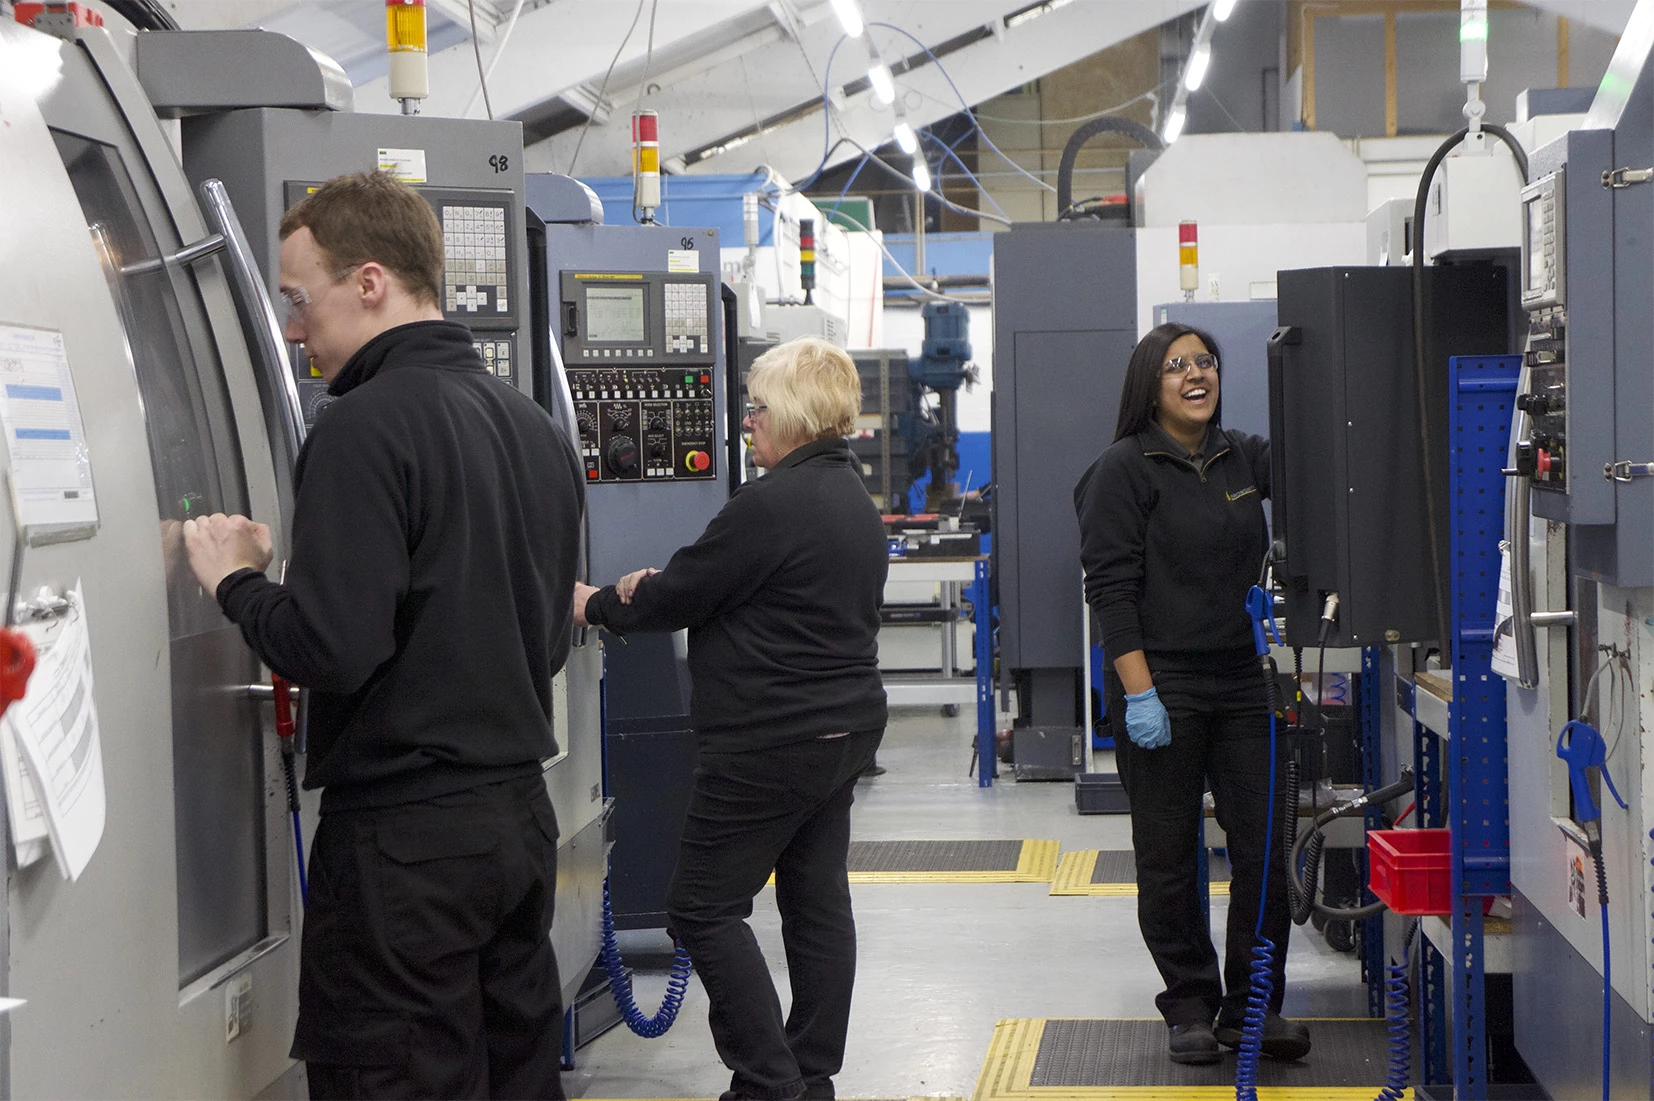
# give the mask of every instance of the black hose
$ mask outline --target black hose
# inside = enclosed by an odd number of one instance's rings
[[[1296,851],[1298,836],[1297,808],[1299,804],[1300,782],[1298,762],[1289,758],[1286,767],[1286,797],[1284,801],[1290,815],[1285,821],[1283,834],[1288,856],[1288,869],[1287,884],[1290,912],[1295,923],[1301,925],[1307,920],[1313,901],[1301,893],[1298,872],[1292,865],[1292,854]],[[1312,874],[1310,884],[1311,891],[1316,877]]]
[[[1293,919],[1297,924],[1304,924],[1311,910],[1329,918],[1355,921],[1381,913],[1386,907],[1382,901],[1355,908],[1333,907],[1315,900],[1318,884],[1320,855],[1325,842],[1323,828],[1335,819],[1363,812],[1368,806],[1382,804],[1413,791],[1414,780],[1411,767],[1404,767],[1397,782],[1368,794],[1333,807],[1316,817],[1309,832],[1296,841],[1288,861],[1289,895],[1295,885],[1299,901],[1294,904]],[[1301,857],[1307,880],[1299,880],[1298,870]],[[1297,910],[1306,905],[1301,918]]]
[[[1438,644],[1446,659],[1451,640],[1446,594],[1442,586],[1442,553],[1439,545],[1434,487],[1431,475],[1434,463],[1430,437],[1428,377],[1425,360],[1424,281],[1424,230],[1429,189],[1434,173],[1442,161],[1470,133],[1466,127],[1446,139],[1434,152],[1423,170],[1415,197],[1412,233],[1412,293],[1415,378],[1418,407],[1419,442],[1431,570],[1431,590],[1434,596]],[[1482,124],[1482,130],[1495,135],[1510,149],[1526,184],[1529,164],[1525,152],[1506,128],[1493,124]]]
[[[138,31],[151,30],[177,31],[180,26],[167,8],[154,0],[104,0],[106,6],[133,25]]]
[[[1089,121],[1076,129],[1064,147],[1059,166],[1057,184],[1057,220],[1064,220],[1072,215],[1073,197],[1072,178],[1079,151],[1090,139],[1106,132],[1120,133],[1136,139],[1147,149],[1155,151],[1163,150],[1165,145],[1161,138],[1151,129],[1128,119],[1105,117]]]

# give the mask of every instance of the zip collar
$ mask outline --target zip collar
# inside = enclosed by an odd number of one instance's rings
[[[1220,426],[1213,424],[1208,426],[1207,433],[1202,445],[1203,450],[1210,450],[1198,464],[1194,459],[1195,454],[1182,446],[1159,423],[1151,421],[1147,427],[1139,433],[1137,438],[1144,457],[1165,457],[1181,464],[1198,473],[1203,479],[1213,463],[1232,449],[1226,433]]]

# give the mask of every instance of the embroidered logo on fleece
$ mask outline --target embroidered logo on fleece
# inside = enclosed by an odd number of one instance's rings
[[[1240,499],[1248,495],[1256,493],[1257,491],[1256,486],[1250,486],[1240,491],[1226,494],[1227,499],[1232,502]]]

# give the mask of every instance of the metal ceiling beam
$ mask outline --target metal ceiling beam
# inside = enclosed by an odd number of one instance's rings
[[[474,3],[476,34],[478,41],[485,45],[494,41],[504,20],[500,7],[494,0],[425,0],[428,7],[463,27],[467,28],[471,26],[470,4]],[[511,0],[505,6],[508,13]]]
[[[741,54],[715,64],[703,63],[679,80],[657,81],[662,87],[648,96],[644,105],[662,113],[662,160],[719,141],[754,122],[819,102],[827,61],[843,34],[826,1],[796,7],[802,25],[796,40],[776,29]],[[862,0],[869,22],[888,22],[906,28],[932,45],[997,21],[1005,13],[1027,5],[1024,0]],[[629,171],[630,151],[624,125],[612,125],[606,129],[593,128],[582,147],[578,170],[583,174],[622,174]],[[833,62],[833,87],[864,77],[868,64],[865,44],[846,40]],[[564,170],[579,137],[571,132],[537,146],[528,163],[534,168]],[[610,86],[620,103],[635,97],[636,87],[616,93],[615,81]],[[888,32],[875,31],[882,49]],[[909,51],[891,49],[892,60]],[[815,115],[819,143],[820,113]]]
[[[977,104],[1201,6],[1201,0],[1138,0],[1132,3],[1072,2],[1006,29],[1003,16],[1029,8],[1027,0],[952,0],[946,5],[920,0],[864,0],[868,22],[887,22],[908,30],[934,50],[952,43],[959,47],[934,66],[906,36],[875,28],[870,34],[888,63],[911,57],[916,67],[896,78],[909,123],[919,128],[957,113],[962,105],[942,70],[953,77],[965,104]],[[662,112],[662,157],[669,167],[688,153],[737,138],[727,149],[694,165],[689,171],[745,173],[764,163],[796,181],[807,177],[822,161],[824,121],[821,109],[821,83],[828,54],[842,35],[835,19],[810,24],[801,42],[773,44],[649,98],[648,105]],[[891,108],[875,104],[866,88],[867,53],[862,43],[847,42],[840,49],[829,81],[836,103],[831,132],[871,149],[888,141],[896,118]],[[630,152],[621,127],[594,128],[581,153],[580,174],[622,174],[628,170]],[[533,148],[528,161],[535,168],[561,167],[567,160],[574,135],[562,135]],[[859,148],[846,144],[827,158],[828,165],[861,156]],[[748,137],[757,119],[771,123],[761,135]]]
[[[633,27],[640,6],[623,0],[555,0],[523,12],[488,87],[496,117],[522,117],[582,84],[597,88],[623,39],[632,31],[616,62],[616,70],[634,66],[640,74],[648,47],[649,11],[646,5]],[[767,13],[767,0],[673,0],[659,4],[655,19],[654,53],[657,60],[672,57],[675,46],[690,37],[717,43],[716,29],[749,16],[754,10]],[[468,41],[430,56],[431,95],[422,109],[426,115],[462,116],[479,84],[472,44]],[[398,108],[389,98],[381,78],[356,88],[357,109],[393,114]],[[483,49],[484,66],[491,62],[490,50]],[[483,108],[479,100],[470,113],[478,115]],[[613,81],[604,95],[613,99]],[[463,10],[465,0],[455,0]]]

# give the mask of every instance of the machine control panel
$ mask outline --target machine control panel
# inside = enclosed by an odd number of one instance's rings
[[[711,367],[669,369],[625,367],[583,368],[570,366],[567,374],[574,402],[587,483],[683,481],[716,479],[716,415]]]
[[[690,273],[565,271],[561,277],[562,323],[561,337],[564,362],[569,367],[608,365],[616,367],[674,365],[711,367],[717,359],[717,279],[713,275]]]
[[[1517,396],[1517,407],[1528,415],[1530,427],[1526,440],[1517,445],[1516,469],[1540,489],[1567,490],[1569,422],[1564,220],[1565,174],[1562,168],[1522,190],[1523,229],[1521,302],[1529,315],[1529,328],[1523,356],[1529,380],[1525,391]]]

